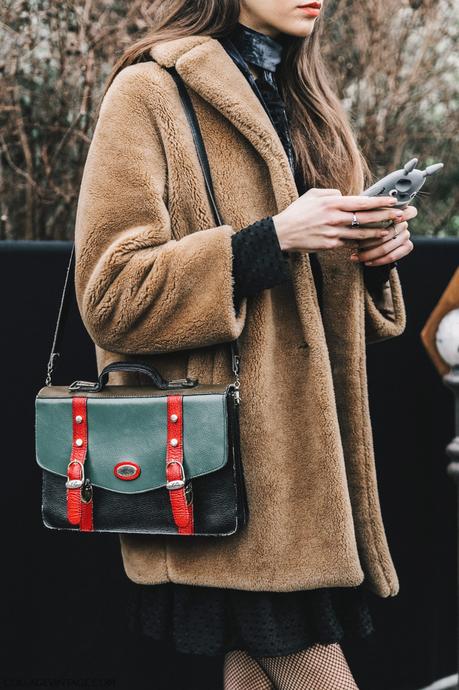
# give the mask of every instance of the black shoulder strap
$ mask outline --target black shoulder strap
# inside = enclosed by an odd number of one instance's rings
[[[174,67],[166,68],[173,78],[177,86],[188,121],[190,125],[193,137],[204,178],[209,202],[217,225],[223,225],[215,199],[208,158],[197,118],[188,92],[181,78]],[[63,330],[69,309],[69,295],[68,285],[75,252],[75,243],[73,243],[70,257],[67,268],[58,314],[52,345],[47,367],[47,373],[44,385],[51,386],[51,378],[54,366],[54,359],[60,355],[58,349],[61,343]],[[236,376],[239,372],[239,363],[240,359],[238,339],[230,342],[232,357],[232,369]]]
[[[209,164],[207,155],[199,125],[189,94],[183,81],[174,67],[164,68],[171,74],[177,86],[192,133],[197,153],[204,176],[209,202],[213,211],[214,217],[218,225],[223,225],[215,199],[213,186]]]

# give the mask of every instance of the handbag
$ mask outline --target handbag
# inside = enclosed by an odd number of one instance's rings
[[[66,273],[44,387],[38,391],[35,401],[35,438],[36,460],[42,475],[41,521],[48,528],[62,530],[204,536],[228,536],[241,529],[248,520],[248,505],[241,459],[239,422],[240,354],[238,338],[229,343],[234,383],[208,384],[193,378],[167,380],[146,360],[119,360],[105,366],[95,382],[77,380],[67,386],[53,385],[51,379],[55,359],[69,302],[68,282],[75,249],[74,242]],[[174,67],[168,69],[176,83],[193,136],[211,208],[217,225],[223,224],[216,204],[208,160],[197,118],[186,88]],[[148,377],[145,385],[109,385],[109,374],[116,371],[137,372]]]

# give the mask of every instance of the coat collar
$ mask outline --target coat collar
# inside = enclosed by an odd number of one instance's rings
[[[220,112],[248,139],[264,160],[268,168],[279,213],[299,196],[286,153],[277,133],[262,105],[244,76],[218,40],[206,35],[194,35],[157,43],[150,51],[154,60],[164,67],[174,66],[186,84]]]

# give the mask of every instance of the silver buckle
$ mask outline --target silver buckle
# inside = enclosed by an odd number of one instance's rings
[[[68,464],[67,469],[67,473],[70,465],[76,463],[80,465],[82,474],[82,479],[67,479],[65,485],[66,488],[74,489],[79,488],[83,485],[85,477],[84,474],[84,467],[82,462],[78,460],[71,460]]]
[[[66,480],[65,487],[67,488],[74,489],[81,488],[85,480],[77,479]]]
[[[183,467],[182,463],[176,460],[171,460],[166,463],[166,466],[170,464],[178,464],[181,469],[181,479],[171,480],[166,482],[166,488],[170,490],[181,488],[183,488],[185,484],[185,476]]]

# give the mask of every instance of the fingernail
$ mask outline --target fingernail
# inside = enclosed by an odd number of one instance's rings
[[[353,253],[352,255],[351,253],[350,259],[354,261],[359,259],[358,254]]]
[[[371,261],[368,261],[364,262],[364,265],[371,265],[374,263]]]

